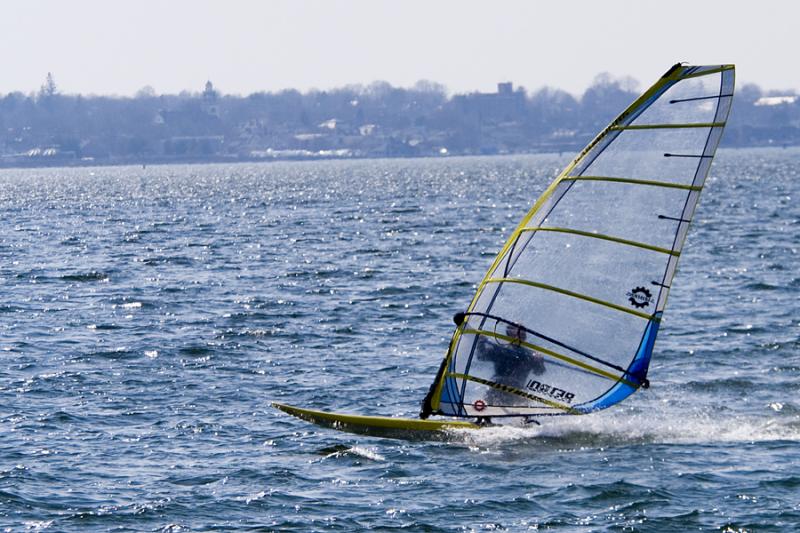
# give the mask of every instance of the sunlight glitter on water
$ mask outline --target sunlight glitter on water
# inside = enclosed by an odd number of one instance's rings
[[[609,411],[571,418],[540,419],[543,425],[456,431],[445,442],[405,442],[351,435],[313,426],[270,409],[269,400],[352,413],[414,416],[447,347],[453,313],[463,309],[510,228],[566,162],[555,155],[427,160],[362,161],[1,171],[2,198],[0,348],[6,359],[0,383],[2,528],[56,531],[262,529],[282,531],[392,529],[421,530],[674,530],[721,529],[788,530],[800,521],[795,482],[800,476],[800,405],[795,399],[800,369],[798,205],[785,199],[800,196],[800,150],[720,150],[681,260],[649,374],[652,385]]]

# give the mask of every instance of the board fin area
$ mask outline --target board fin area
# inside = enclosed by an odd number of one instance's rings
[[[337,413],[301,408],[281,403],[273,402],[272,406],[288,414],[320,426],[351,433],[380,437],[410,440],[447,440],[448,430],[476,429],[483,427],[468,421],[446,420],[428,420],[392,417],[369,416]]]

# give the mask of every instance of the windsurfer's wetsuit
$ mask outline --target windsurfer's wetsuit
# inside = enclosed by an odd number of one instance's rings
[[[484,337],[480,337],[477,342],[476,355],[478,360],[489,361],[494,365],[494,373],[493,382],[517,389],[523,389],[530,374],[542,375],[546,370],[542,356],[518,344],[501,345]],[[495,388],[491,388],[486,399],[490,405],[501,406],[526,405],[525,399],[518,395]],[[435,379],[421,405],[420,418],[427,419],[433,412],[431,404],[437,384],[442,377],[446,369],[447,357],[442,363]],[[463,313],[457,313],[453,318],[456,325],[461,326],[467,316]],[[490,423],[489,417],[478,417],[479,423]]]
[[[501,345],[482,336],[477,342],[476,356],[478,360],[491,362],[494,367],[494,373],[493,382],[517,389],[523,389],[530,374],[542,375],[546,370],[542,356],[518,344]],[[486,400],[489,405],[499,406],[516,405],[527,405],[527,400],[522,397],[493,387],[488,393]]]

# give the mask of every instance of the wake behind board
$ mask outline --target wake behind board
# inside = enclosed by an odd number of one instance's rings
[[[301,419],[321,426],[352,433],[381,437],[409,440],[442,440],[446,438],[448,430],[461,429],[479,429],[483,427],[470,422],[449,420],[444,421],[357,415],[321,411],[301,408],[279,403],[273,402],[273,407]]]

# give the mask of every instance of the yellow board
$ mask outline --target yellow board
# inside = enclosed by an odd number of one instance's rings
[[[272,403],[272,406],[298,418],[311,422],[318,425],[348,432],[373,436],[411,440],[441,440],[446,439],[448,430],[461,429],[479,429],[483,427],[467,421],[445,420],[429,420],[387,417],[355,415],[329,412],[301,408],[279,403]]]

